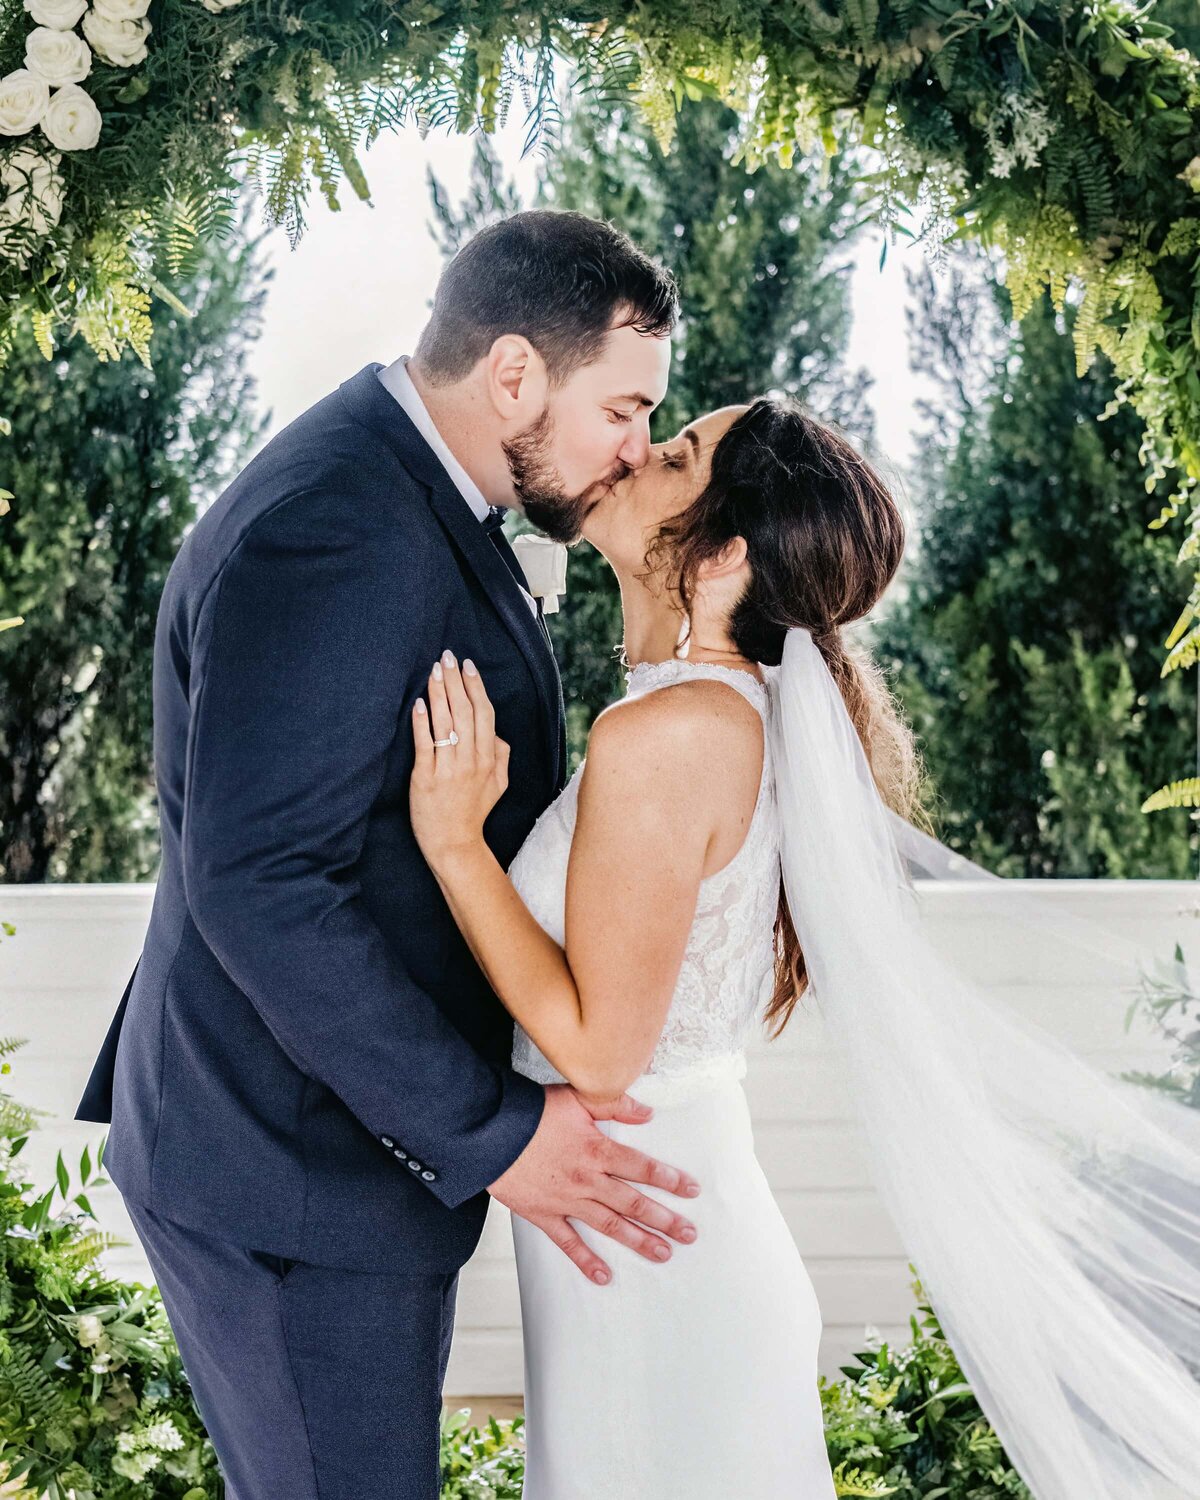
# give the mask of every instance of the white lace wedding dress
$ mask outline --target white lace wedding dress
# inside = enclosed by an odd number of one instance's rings
[[[541,1231],[515,1215],[512,1220],[523,1322],[527,1461],[524,1500],[833,1500],[835,1493],[824,1437],[816,1374],[821,1315],[811,1281],[756,1157],[744,1086],[746,1042],[771,991],[773,929],[780,877],[773,771],[767,743],[757,804],[743,844],[731,862],[703,882],[680,975],[650,1067],[628,1090],[656,1111],[644,1125],[598,1121],[603,1133],[695,1175],[702,1191],[694,1200],[643,1188],[697,1224],[697,1239],[690,1245],[671,1241],[671,1259],[655,1263],[576,1220],[571,1223],[613,1270],[607,1286],[593,1285]],[[534,827],[510,868],[514,884],[542,928],[563,943],[566,876],[581,768]],[[709,664],[674,661],[635,666],[628,676],[627,698],[702,675],[727,683],[767,717],[768,691],[748,672]],[[513,1067],[541,1082],[564,1081],[518,1024],[513,1047]]]

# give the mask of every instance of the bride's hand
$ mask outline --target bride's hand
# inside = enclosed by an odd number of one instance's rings
[[[419,698],[413,710],[415,761],[410,787],[410,814],[413,829],[426,859],[435,870],[439,859],[481,843],[484,821],[506,789],[510,745],[495,735],[494,711],[477,670],[468,659],[461,670],[448,650],[432,671],[428,683],[429,707]],[[455,743],[434,745],[454,738]]]

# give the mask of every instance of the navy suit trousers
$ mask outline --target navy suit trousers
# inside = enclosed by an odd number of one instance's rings
[[[458,1273],[354,1271],[288,1259],[187,1228],[137,1203],[125,1201],[156,1278],[192,1390],[226,1481],[226,1500],[435,1500],[441,1490],[439,1426],[442,1388],[452,1333]]]

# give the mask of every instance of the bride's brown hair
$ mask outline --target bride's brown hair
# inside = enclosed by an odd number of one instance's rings
[[[884,802],[904,817],[929,827],[920,802],[925,773],[912,734],[877,662],[864,647],[844,643],[841,628],[866,615],[892,580],[902,557],[905,533],[902,516],[884,480],[839,431],[814,419],[792,398],[758,398],[733,422],[714,448],[709,481],[687,510],[662,525],[646,557],[649,566],[663,571],[689,615],[699,568],[738,535],[745,539],[751,578],[729,619],[729,634],[742,656],[765,665],[780,663],[787,630],[796,626],[809,628],[841,692]],[[781,884],[775,928],[776,953],[774,993],[764,1015],[778,1037],[808,982],[806,964]]]

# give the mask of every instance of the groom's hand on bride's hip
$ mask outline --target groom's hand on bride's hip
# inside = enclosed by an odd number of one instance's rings
[[[639,1125],[651,1117],[627,1093],[608,1103],[583,1099],[567,1084],[546,1085],[546,1103],[538,1129],[514,1164],[488,1188],[490,1194],[550,1237],[589,1279],[604,1285],[610,1278],[609,1266],[595,1254],[568,1221],[569,1217],[587,1224],[654,1261],[668,1261],[672,1250],[654,1229],[686,1245],[697,1237],[694,1224],[631,1184],[642,1183],[683,1196],[694,1196],[701,1188],[688,1174],[608,1137],[594,1123],[599,1117]]]

